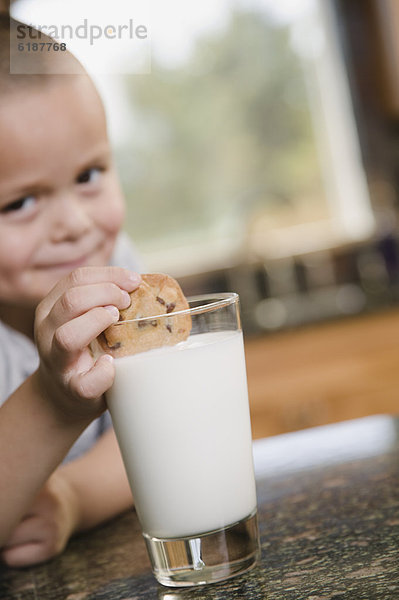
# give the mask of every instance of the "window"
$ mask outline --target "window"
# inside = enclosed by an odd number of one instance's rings
[[[179,0],[152,0],[152,74],[95,76],[108,108],[116,157],[128,203],[126,228],[135,241],[149,269],[167,271],[180,276],[245,261],[276,258],[328,247],[369,236],[374,226],[346,79],[330,4],[313,0],[208,0],[196,3]],[[20,0],[15,7],[15,14],[23,20],[32,2]],[[35,15],[39,20],[40,0],[35,0]]]

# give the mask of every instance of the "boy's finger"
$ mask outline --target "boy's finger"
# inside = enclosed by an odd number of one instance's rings
[[[49,557],[46,547],[44,529],[42,520],[35,515],[21,521],[15,529],[9,539],[7,543],[2,550],[2,558],[5,563],[11,567],[19,567],[40,562]]]
[[[99,283],[111,282],[128,292],[132,291],[140,285],[141,279],[140,275],[127,269],[120,267],[109,266],[105,267],[82,267],[73,271],[68,275],[59,281],[39,305],[36,315],[39,320],[45,318],[57,300],[62,294],[66,290],[70,288]]]
[[[50,557],[43,543],[41,542],[32,542],[13,547],[2,551],[2,561],[10,567],[18,568],[39,563],[45,561]]]
[[[17,525],[4,546],[3,550],[9,550],[14,547],[18,546],[38,540],[38,533],[40,530],[40,526],[41,522],[37,515],[32,515],[26,518],[25,518]]]
[[[119,319],[119,310],[114,306],[108,306],[104,307],[96,307],[64,324],[56,329],[53,339],[53,348],[58,355],[62,362],[71,362],[76,354],[80,353],[85,348],[103,331]]]
[[[88,285],[84,285],[68,289],[63,292],[56,301],[48,316],[50,328],[56,328],[96,307],[111,305],[115,306],[120,309],[126,308],[130,305],[131,301],[129,294],[126,290],[122,290],[119,286],[113,283],[103,283]]]
[[[82,374],[77,373],[72,376],[69,382],[70,387],[74,394],[82,398],[89,400],[95,400],[102,396],[111,386],[113,382],[115,373],[115,368],[113,362],[113,358],[109,355],[104,355],[99,357],[91,369],[87,372]]]

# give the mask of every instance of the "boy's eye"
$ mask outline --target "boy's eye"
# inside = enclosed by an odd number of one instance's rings
[[[97,181],[103,169],[97,167],[93,167],[93,168],[86,169],[86,170],[79,174],[76,180],[78,184],[80,184],[93,183]]]
[[[0,209],[0,213],[5,214],[16,212],[20,212],[28,210],[34,206],[36,202],[36,198],[33,196],[26,196],[10,203],[4,206]]]

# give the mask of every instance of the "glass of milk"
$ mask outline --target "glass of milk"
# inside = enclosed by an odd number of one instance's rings
[[[116,374],[114,384],[107,394],[107,400],[134,498],[135,504],[155,576],[160,583],[169,586],[190,586],[220,581],[244,572],[256,564],[260,552],[257,522],[256,493],[253,466],[251,431],[243,340],[239,312],[239,299],[235,293],[227,293],[189,299],[192,329],[188,339],[173,346],[167,346],[115,359]],[[182,311],[165,315],[169,324]],[[117,325],[124,328],[128,322],[124,321]]]

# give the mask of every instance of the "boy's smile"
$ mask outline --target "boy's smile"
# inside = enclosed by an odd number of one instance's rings
[[[84,76],[64,76],[65,80],[40,87],[30,87],[4,97],[0,103],[0,303],[33,307],[44,297],[61,277],[79,266],[108,264],[124,215],[123,201],[117,177],[112,164],[103,107],[90,79]]]

